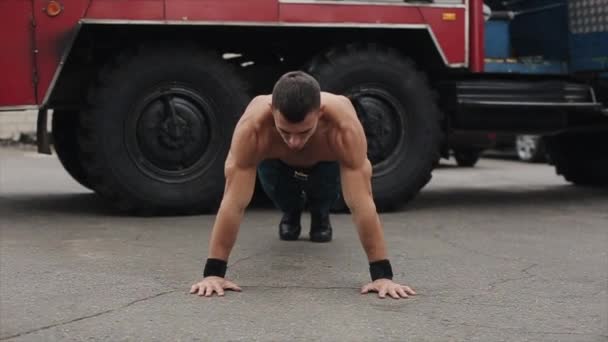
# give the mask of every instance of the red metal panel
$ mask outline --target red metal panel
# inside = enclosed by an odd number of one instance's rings
[[[0,7],[0,52],[0,102],[0,106],[34,105],[36,102],[33,83],[33,69],[34,65],[33,58],[31,17],[32,13],[32,4],[30,0],[0,0]]]
[[[169,20],[189,20],[212,21],[250,21],[257,22],[276,21],[278,18],[278,0],[249,0],[245,1],[241,0],[166,0],[166,18]]]
[[[164,0],[93,0],[86,14],[86,18],[91,19],[117,19],[140,20],[160,20],[164,19]]]
[[[465,33],[465,24],[467,19],[463,8],[453,8],[419,7],[426,22],[430,25],[439,45],[442,49],[445,56],[449,64],[465,63],[465,48],[466,44]]]
[[[83,17],[99,19],[160,20],[166,19],[172,20],[198,20],[274,22],[322,24],[372,24],[376,25],[411,24],[426,24],[430,25],[449,63],[464,63],[464,31],[465,13],[462,8],[441,9],[437,7],[419,6],[387,6],[356,4],[307,4],[285,3],[279,5],[278,0],[250,0],[245,7],[241,0],[165,0],[111,0],[59,0],[63,6],[62,14],[51,18],[42,10],[48,0],[33,0],[35,18],[37,23],[35,41],[37,51],[36,61],[32,61],[29,31],[29,19],[27,15],[32,9],[30,0],[1,0],[0,5],[0,27],[5,28],[4,32],[12,31],[12,35],[3,35],[2,50],[0,65],[8,77],[0,83],[0,105],[15,105],[41,103],[60,65],[60,61],[70,44],[79,19]],[[38,67],[38,97],[35,98],[31,83],[34,62]],[[457,14],[455,20],[443,18],[445,11]],[[477,60],[483,62],[483,58],[476,55]],[[472,52],[480,53],[478,48]]]
[[[429,25],[433,32],[449,64],[456,64],[465,63],[465,26],[466,20],[464,8],[445,8],[425,6],[409,6],[350,4],[309,4],[283,3],[280,7],[280,21],[293,23],[360,24],[389,25],[400,24],[404,25],[411,24],[422,24]],[[444,13],[449,16],[444,18]]]
[[[473,72],[484,72],[484,67],[485,50],[484,41],[484,29],[483,6],[483,0],[469,0],[470,4],[470,47],[469,45],[470,53],[470,70]]]
[[[418,7],[410,6],[387,6],[356,4],[312,4],[282,3],[280,6],[280,20],[284,22],[309,23],[355,23],[378,24],[423,24],[424,22]]]
[[[37,62],[39,75],[38,94],[38,103],[41,104],[44,99],[58,68],[62,56],[69,46],[74,33],[77,27],[78,20],[83,16],[86,10],[88,2],[87,0],[68,0],[60,1],[63,6],[63,10],[57,17],[50,17],[42,10],[49,1],[43,0],[34,0],[34,14],[37,22],[36,31],[36,45],[39,52],[37,55]]]

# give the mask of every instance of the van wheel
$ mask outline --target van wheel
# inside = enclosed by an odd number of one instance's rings
[[[458,166],[463,167],[474,167],[480,158],[480,151],[475,149],[455,149],[454,152],[454,157],[456,161]]]
[[[577,134],[563,134],[555,136],[546,137],[546,144],[552,164],[555,165],[556,173],[563,176],[566,180],[577,185],[586,186],[608,186],[608,132],[588,132]]]

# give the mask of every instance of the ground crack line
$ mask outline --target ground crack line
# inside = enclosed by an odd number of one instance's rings
[[[231,268],[233,267],[239,263],[244,262],[242,261],[248,260],[256,256],[258,256],[263,254],[265,253],[259,253],[238,259],[231,264],[226,267]]]
[[[463,326],[485,328],[491,329],[506,330],[517,331],[528,334],[554,335],[568,335],[583,336],[604,337],[605,335],[596,334],[590,333],[564,332],[539,331],[531,331],[524,328],[508,327],[500,327],[487,325],[464,323],[460,323],[459,325]]]
[[[137,303],[153,299],[166,294],[177,292],[179,290],[171,290],[163,292],[147,297],[130,302],[124,305],[117,308],[111,309],[90,315],[85,316],[70,320],[71,321],[62,322],[42,327],[8,336],[4,337],[0,337],[0,341],[6,340],[30,334],[60,326],[66,325],[72,323],[84,320],[86,319],[98,317],[118,310],[126,308]]]
[[[438,302],[447,304],[464,305],[473,306],[494,307],[509,308],[513,308],[517,307],[515,305],[501,304],[476,303],[466,302],[464,301],[469,299],[467,298],[461,299],[463,300],[452,302],[454,301],[448,301],[441,299],[438,300]]]
[[[538,264],[532,264],[525,268],[520,271],[520,273],[524,273],[525,275],[526,276],[515,278],[511,278],[501,279],[494,282],[489,283],[488,286],[489,288],[493,288],[497,285],[506,283],[512,281],[527,279],[531,278],[536,276],[536,275],[529,273],[529,270],[534,267],[538,266]]]
[[[488,257],[496,258],[505,260],[521,262],[524,260],[517,258],[513,258],[495,255],[489,254],[464,246],[458,244],[442,237],[439,233],[440,232],[435,232],[433,235],[436,239],[453,247],[459,249],[466,251],[470,253],[476,254]],[[442,229],[440,226],[439,230]]]

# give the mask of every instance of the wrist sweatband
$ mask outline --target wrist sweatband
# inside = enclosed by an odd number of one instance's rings
[[[378,260],[380,261],[371,262],[369,268],[372,281],[383,278],[390,279],[392,280],[393,276],[392,269],[391,265],[388,259]]]
[[[224,277],[226,272],[227,266],[227,262],[223,260],[219,259],[212,258],[208,258],[205,266],[203,275],[204,277],[211,276]]]

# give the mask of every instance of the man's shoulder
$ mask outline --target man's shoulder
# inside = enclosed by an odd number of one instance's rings
[[[354,106],[349,98],[343,95],[328,93],[323,93],[322,104],[327,115],[328,113],[333,123],[334,131],[348,134],[359,129],[360,123]]]
[[[251,100],[247,108],[235,128],[231,144],[230,153],[231,158],[239,164],[249,164],[256,161],[261,151],[260,144],[260,138],[264,135],[265,125],[268,119],[267,115],[271,115],[271,95],[258,95]]]
[[[242,119],[244,118],[257,117],[264,113],[270,113],[271,111],[272,99],[272,95],[257,95],[251,99],[246,108],[241,118]]]
[[[251,131],[255,131],[260,122],[263,121],[265,114],[271,113],[271,96],[267,95],[258,95],[253,98],[249,103],[243,114],[239,119],[239,121],[237,124],[237,131],[240,131],[244,133],[247,133]]]
[[[329,132],[330,145],[336,155],[341,163],[349,167],[354,167],[362,161],[366,155],[367,142],[363,128],[352,103],[347,97],[340,95],[329,93],[325,93],[324,109],[329,116],[332,123]]]
[[[345,96],[340,94],[322,91],[321,94],[321,101],[322,105],[329,106],[339,106],[351,103],[349,98]]]
[[[272,95],[270,94],[258,94],[260,95],[256,95],[250,102],[250,104],[266,104],[270,105],[272,100]]]

